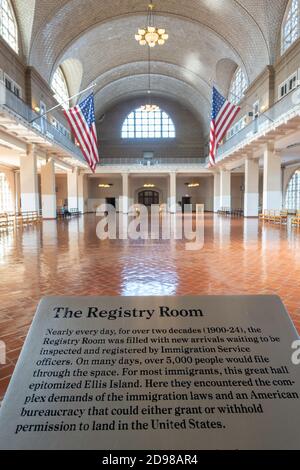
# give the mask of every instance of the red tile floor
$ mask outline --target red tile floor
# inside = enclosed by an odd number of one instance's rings
[[[0,325],[0,340],[5,341],[7,353],[7,364],[0,368],[0,399],[3,397],[40,298],[46,295],[164,295],[213,294],[277,294],[281,296],[299,332],[300,329],[300,230],[263,224],[256,220],[232,219],[207,213],[205,217],[205,244],[201,251],[186,251],[184,241],[100,241],[96,236],[96,225],[98,221],[93,214],[76,219],[57,221],[46,221],[38,227],[28,227],[19,232],[0,233],[0,296],[1,302]]]

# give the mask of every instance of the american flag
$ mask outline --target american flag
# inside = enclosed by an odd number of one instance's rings
[[[210,166],[214,166],[218,146],[221,141],[232,124],[240,110],[240,107],[232,104],[221,95],[215,87],[213,87],[212,110],[212,115],[210,133],[210,152],[209,156]]]
[[[64,111],[64,113],[69,123],[75,138],[79,144],[84,157],[92,171],[95,172],[96,165],[99,161],[98,147],[96,125],[95,119],[94,102],[93,94],[90,94],[89,96],[76,106]]]

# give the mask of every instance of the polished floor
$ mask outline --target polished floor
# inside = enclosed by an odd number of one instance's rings
[[[96,235],[96,225],[98,221],[93,214],[75,219],[57,221],[46,221],[38,227],[28,227],[17,232],[0,233],[0,294],[1,304],[0,327],[0,340],[5,341],[7,352],[7,364],[0,367],[0,400],[4,395],[38,302],[44,295],[164,295],[213,294],[277,294],[281,296],[299,332],[300,326],[300,230],[263,224],[256,220],[232,219],[207,213],[205,217],[205,236],[203,249],[196,251],[185,251],[185,242],[164,240],[152,241],[100,241]]]

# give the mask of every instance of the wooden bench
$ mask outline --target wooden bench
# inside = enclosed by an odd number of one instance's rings
[[[300,228],[300,214],[297,214],[296,216],[292,218],[292,226],[299,228]]]
[[[78,208],[71,208],[69,211],[72,217],[73,216],[79,216],[80,214],[80,210],[79,212]]]
[[[230,215],[231,211],[230,208],[226,207],[223,207],[218,210],[218,214],[223,215]]]
[[[239,208],[237,209],[232,209],[231,211],[231,215],[235,217],[243,217],[244,213],[243,209]]]
[[[264,221],[266,221],[268,217],[269,211],[265,210],[263,212],[259,214],[259,220]]]
[[[7,213],[0,213],[0,229],[7,229],[8,227],[8,217]]]
[[[24,212],[19,212],[15,214],[15,222],[17,226],[20,226],[39,223],[42,219],[40,214],[36,211],[28,211]]]
[[[288,220],[288,211],[286,210],[265,210],[264,212],[259,215],[259,219],[263,221],[263,222],[267,222],[279,224],[287,224]]]
[[[2,229],[6,230],[10,228],[14,228],[15,225],[15,221],[14,214],[10,213],[1,213],[0,216],[0,229]]]
[[[288,220],[288,212],[287,210],[283,210],[281,211],[275,212],[275,214],[272,220],[275,223],[279,223],[280,225],[285,224],[287,224]]]

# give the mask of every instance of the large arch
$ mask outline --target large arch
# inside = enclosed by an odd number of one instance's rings
[[[197,116],[203,127],[209,126],[210,118],[210,106],[209,101],[204,98],[200,93],[191,86],[177,79],[156,74],[158,75],[152,75],[152,92],[153,96],[163,96],[170,97],[178,101],[188,108]],[[128,97],[132,98],[142,96],[146,96],[148,79],[148,75],[142,74],[131,77],[129,81],[127,78],[122,78],[113,82],[108,84],[95,94],[95,105],[98,117],[111,107],[118,102]]]

